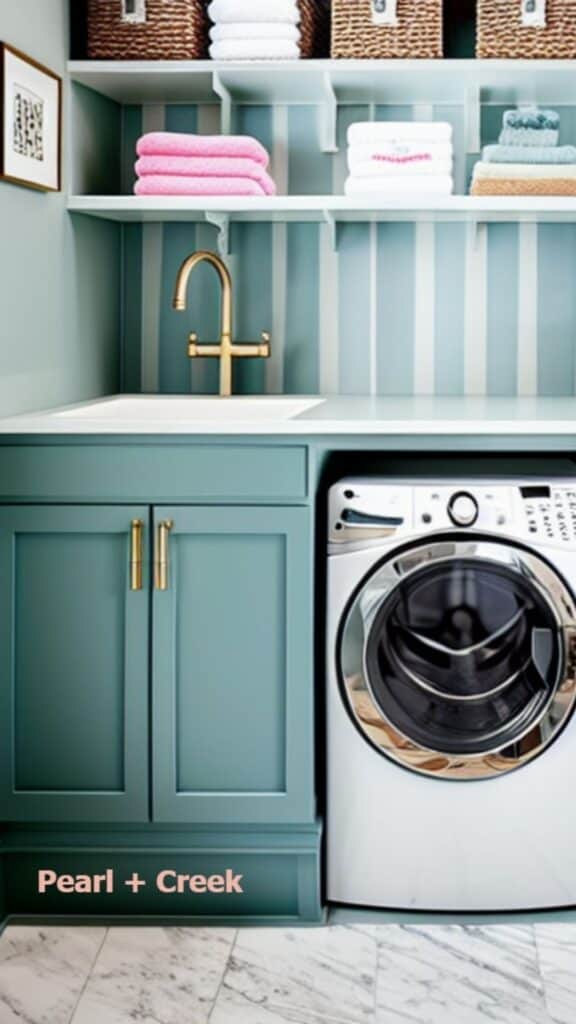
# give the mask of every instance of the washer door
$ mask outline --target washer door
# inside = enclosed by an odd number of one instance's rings
[[[560,577],[539,557],[507,544],[467,538],[414,546],[380,565],[363,584],[350,605],[341,631],[338,654],[341,680],[351,713],[363,733],[388,756],[420,773],[457,779],[483,779],[515,769],[540,753],[554,739],[572,712],[576,698],[576,614],[573,598]]]

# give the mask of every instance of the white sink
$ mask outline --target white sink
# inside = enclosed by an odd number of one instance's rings
[[[323,403],[323,399],[283,397],[273,398],[261,397],[236,397],[223,399],[218,397],[180,397],[128,396],[102,400],[67,409],[53,414],[57,417],[71,419],[107,421],[122,423],[139,422],[162,423],[251,422],[284,421],[293,419]]]

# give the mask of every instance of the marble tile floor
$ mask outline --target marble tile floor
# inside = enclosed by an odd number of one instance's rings
[[[432,924],[377,924],[361,921],[353,923],[334,923],[318,928],[256,928],[39,926],[9,925],[0,940],[0,1024],[278,1024],[573,1024],[576,1019],[576,923]]]

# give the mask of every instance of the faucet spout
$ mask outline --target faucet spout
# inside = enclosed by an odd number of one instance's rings
[[[173,308],[177,311],[185,311],[187,306],[187,293],[190,276],[196,266],[203,262],[208,262],[216,270],[221,284],[222,294],[222,308],[221,337],[219,346],[207,345],[198,345],[196,335],[191,335],[188,352],[191,358],[202,356],[212,356],[220,358],[220,396],[230,397],[232,390],[232,362],[234,357],[251,356],[268,357],[270,353],[269,335],[263,335],[263,345],[234,345],[232,341],[232,320],[233,316],[232,283],[229,271],[223,261],[214,253],[207,251],[198,251],[189,256],[180,267],[177,277],[173,300]]]
[[[217,255],[208,251],[198,251],[187,258],[183,263],[178,273],[173,302],[173,308],[178,311],[186,311],[187,303],[187,292],[190,275],[201,262],[206,262],[213,266],[217,273],[222,287],[222,335],[232,336],[232,281],[227,267]]]

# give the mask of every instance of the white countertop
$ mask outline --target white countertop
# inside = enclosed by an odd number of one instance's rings
[[[257,408],[258,399],[213,399],[215,418],[192,410],[197,399],[181,396],[112,396],[107,399],[0,419],[0,435],[89,435],[291,436],[313,436],[464,435],[468,436],[517,435],[576,435],[576,398],[413,398],[329,397],[323,400],[310,398],[308,403],[313,406],[294,418],[280,418],[274,415],[272,395],[261,398],[263,408],[253,420],[240,406],[245,402]],[[171,403],[167,414],[166,403]]]

